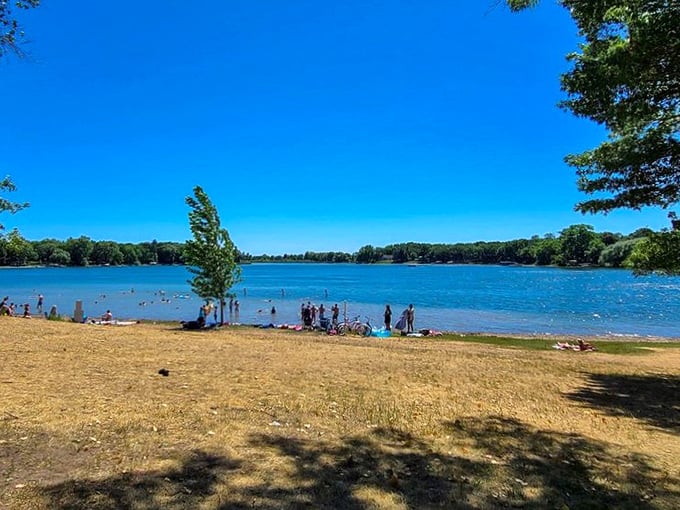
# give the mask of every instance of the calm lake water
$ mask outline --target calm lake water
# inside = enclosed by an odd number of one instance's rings
[[[624,270],[582,270],[550,268],[455,265],[427,265],[421,266],[333,264],[253,264],[243,266],[243,281],[233,289],[240,303],[240,316],[231,319],[243,323],[298,323],[300,303],[309,301],[329,308],[334,302],[347,307],[348,316],[368,316],[374,324],[381,325],[385,303],[392,305],[395,323],[403,309],[412,302],[416,309],[416,329],[427,328],[450,331],[503,333],[532,333],[680,337],[680,278],[653,276],[635,278]],[[75,301],[82,300],[86,316],[99,317],[109,308],[118,319],[192,320],[196,318],[201,300],[192,294],[188,282],[191,274],[182,266],[146,266],[140,267],[42,268],[0,268],[0,292],[16,303],[29,302],[34,309],[39,292],[45,296],[45,311],[55,304],[61,314],[72,315]],[[273,305],[278,312],[273,319],[270,313]]]

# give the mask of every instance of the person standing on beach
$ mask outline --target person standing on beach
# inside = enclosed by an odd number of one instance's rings
[[[202,304],[199,308],[199,313],[196,321],[199,325],[201,328],[205,326],[206,322],[206,307]]]
[[[43,306],[44,296],[41,294],[39,294],[37,303],[36,308],[37,314],[38,312],[41,316],[43,313]]]
[[[339,311],[339,307],[337,303],[335,303],[332,307],[331,309],[332,313],[332,324],[335,326],[339,325],[338,324]]]
[[[392,313],[391,308],[389,304],[387,304],[385,310],[384,315],[384,319],[385,329],[388,331],[392,330],[391,329],[391,321]]]
[[[407,326],[407,333],[413,333],[414,329],[414,324],[415,312],[413,304],[409,304],[409,306],[407,310],[406,318]]]

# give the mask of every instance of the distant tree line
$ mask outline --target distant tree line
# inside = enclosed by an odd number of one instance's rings
[[[154,241],[139,243],[119,243],[112,241],[96,241],[84,236],[77,238],[70,238],[65,241],[50,239],[38,241],[27,241],[16,229],[0,238],[0,265],[9,266],[40,265],[71,266],[106,265],[183,264],[184,243]]]
[[[241,255],[242,261],[251,262],[308,262],[331,263],[349,263],[356,262],[356,254],[344,252],[314,252],[308,251],[303,254],[268,255],[266,254],[254,256],[246,253]]]
[[[552,234],[508,241],[443,244],[419,243],[412,242],[388,245],[384,247],[363,246],[356,253],[336,252],[307,252],[303,254],[259,255],[237,252],[237,263],[264,262],[380,263],[421,263],[486,264],[512,263],[530,265],[589,265],[605,267],[635,267],[636,253],[635,248],[643,241],[658,234],[649,229],[640,229],[629,235],[608,232],[596,233],[591,226],[580,224],[563,229],[557,236]],[[50,265],[59,266],[177,264],[186,264],[186,244],[175,242],[120,243],[112,241],[96,241],[84,236],[63,241],[52,239],[33,241],[25,240],[16,229],[0,237],[0,266]]]
[[[543,237],[534,236],[530,239],[522,239],[500,242],[483,242],[450,244],[404,243],[390,245],[380,248],[369,245],[362,247],[355,256],[356,263],[374,263],[382,261],[390,261],[394,263],[409,263],[499,264],[506,263],[533,265],[555,265],[564,266],[587,265],[607,267],[626,267],[638,244],[654,232],[649,229],[640,229],[627,236],[608,232],[596,233],[590,225],[572,225],[561,231],[558,237],[549,233]]]

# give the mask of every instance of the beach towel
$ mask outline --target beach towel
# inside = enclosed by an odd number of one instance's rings
[[[399,320],[397,322],[394,327],[396,329],[402,330],[406,329],[406,318],[408,310],[406,308],[402,313]]]
[[[139,323],[136,321],[127,321],[109,320],[111,321],[103,320],[91,320],[87,322],[90,324],[100,325],[121,326],[127,326]]]
[[[391,331],[384,329],[386,328],[381,328],[379,329],[375,329],[371,330],[370,335],[370,336],[382,338],[390,337],[391,335]]]

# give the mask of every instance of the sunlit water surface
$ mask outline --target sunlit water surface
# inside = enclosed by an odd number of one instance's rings
[[[252,264],[243,266],[242,281],[232,289],[240,303],[239,317],[225,315],[234,322],[257,324],[299,323],[300,304],[309,301],[329,308],[336,302],[350,316],[370,317],[374,324],[381,324],[385,304],[390,303],[394,313],[393,324],[407,304],[413,303],[416,309],[416,328],[466,332],[564,334],[680,337],[680,279],[659,276],[635,277],[628,271],[461,265],[366,265],[344,264]],[[54,304],[62,314],[72,315],[76,300],[82,300],[86,315],[99,318],[108,308],[119,319],[189,320],[196,318],[201,300],[193,294],[187,281],[192,275],[183,266],[145,266],[139,267],[37,268],[0,268],[0,293],[16,303],[29,302],[34,309],[40,292],[45,296],[45,312]],[[271,315],[271,307],[276,308],[276,316]]]

